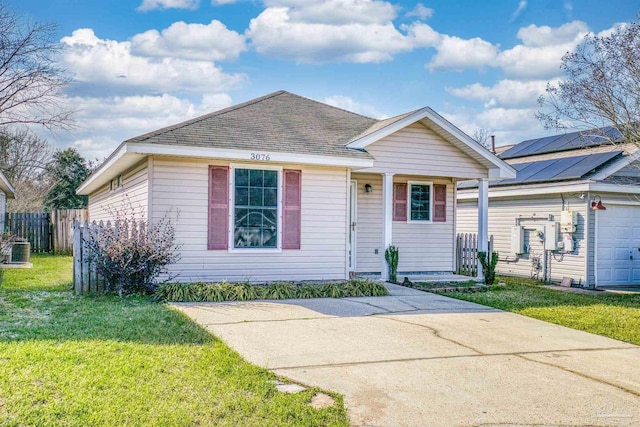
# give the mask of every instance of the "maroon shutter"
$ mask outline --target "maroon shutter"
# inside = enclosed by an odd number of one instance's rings
[[[433,184],[434,194],[434,209],[433,222],[446,222],[446,185],[442,184]]]
[[[283,197],[283,228],[282,249],[301,249],[301,195],[302,189],[301,174],[301,170],[289,170],[285,169],[283,172],[284,190]]]
[[[393,221],[407,221],[407,183],[394,183],[393,190]]]
[[[225,166],[209,166],[208,226],[208,250],[219,250],[228,248],[229,212],[229,168]]]

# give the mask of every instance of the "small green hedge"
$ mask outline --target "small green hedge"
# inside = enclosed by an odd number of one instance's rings
[[[310,284],[296,284],[292,282],[276,282],[265,285],[258,285],[247,283],[236,284],[223,282],[219,283],[165,283],[160,285],[155,293],[156,298],[164,301],[179,302],[210,302],[235,301],[289,299],[358,297],[371,296],[385,296],[389,293],[383,284],[360,279],[355,279],[343,282],[320,284],[316,285]]]

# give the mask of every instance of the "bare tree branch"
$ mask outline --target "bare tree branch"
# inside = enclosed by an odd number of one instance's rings
[[[72,111],[64,102],[63,88],[71,81],[64,71],[55,64],[54,57],[60,50],[60,45],[53,39],[55,25],[28,22],[8,9],[6,5],[0,3],[0,127],[15,124],[34,124],[41,125],[49,129],[73,127]]]
[[[596,135],[612,142],[631,142],[640,145],[640,24],[636,21],[621,26],[609,35],[600,36],[593,34],[588,34],[574,52],[567,53],[562,59],[561,67],[565,74],[565,79],[556,85],[548,84],[545,95],[539,99],[540,109],[536,116],[547,129],[574,130],[582,131],[592,136]]]

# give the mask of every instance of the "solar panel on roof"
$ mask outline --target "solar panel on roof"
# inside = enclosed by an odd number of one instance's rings
[[[499,157],[504,159],[514,157],[516,157],[519,152],[524,150],[532,144],[542,138],[537,138],[535,139],[527,140],[519,143],[501,153]]]
[[[517,174],[516,178],[501,181],[494,184],[498,186],[503,185],[519,184],[582,178],[588,173],[620,155],[623,151],[615,151],[611,152],[588,155],[576,156],[533,162],[524,163],[513,165],[516,168]]]
[[[585,156],[581,161],[566,169],[555,177],[557,179],[565,179],[583,176],[592,170],[615,158],[623,152],[621,151],[611,151],[613,152],[602,153]]]
[[[566,158],[554,159],[554,162],[550,164],[545,168],[541,170],[534,176],[528,178],[527,181],[540,181],[553,179],[557,175],[569,167],[573,166],[573,164],[580,161],[581,159],[577,159],[574,157]]]
[[[594,129],[593,132],[585,131],[556,135],[524,141],[501,153],[500,158],[506,159],[531,155],[549,153],[585,147],[591,147],[606,144],[612,140],[615,141],[620,139],[621,135],[614,127],[607,127],[600,129]],[[603,132],[607,137],[602,136]]]

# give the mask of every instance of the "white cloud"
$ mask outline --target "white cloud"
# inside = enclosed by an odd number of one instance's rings
[[[414,47],[410,39],[398,31],[391,22],[384,22],[383,17],[378,17],[378,22],[372,23],[373,17],[352,16],[359,22],[345,23],[352,14],[335,15],[333,24],[321,22],[327,17],[321,14],[310,22],[300,21],[301,13],[292,16],[292,9],[284,7],[269,7],[250,22],[246,35],[251,38],[252,44],[259,53],[266,56],[293,60],[306,63],[351,62],[362,63],[387,61],[392,59],[394,54],[410,50]],[[372,3],[359,0],[345,0],[345,3]],[[291,0],[285,3],[296,3]],[[306,15],[306,9],[301,7]]]
[[[587,25],[581,21],[573,21],[554,28],[547,26],[537,26],[533,24],[519,29],[517,36],[523,43],[523,45],[531,47],[541,47],[563,45],[567,43],[575,43],[581,39],[588,31]]]
[[[560,66],[562,57],[566,52],[573,51],[587,33],[587,26],[583,22],[574,21],[555,28],[531,25],[520,29],[517,37],[522,40],[522,44],[501,52],[497,58],[496,65],[502,68],[506,76],[512,78],[540,79],[557,77],[560,73]]]
[[[460,70],[470,68],[480,68],[491,65],[496,59],[498,52],[498,48],[490,43],[480,38],[464,39],[458,37],[443,35],[436,46],[437,52],[432,58],[427,67],[431,70]]]
[[[425,6],[421,3],[418,3],[413,9],[405,14],[406,17],[416,17],[422,19],[427,19],[434,15],[434,10]]]
[[[144,12],[157,9],[187,9],[194,10],[199,7],[199,0],[144,0],[137,9],[138,11],[142,11]]]
[[[234,31],[230,30],[220,21],[212,20],[210,24],[188,24],[184,22],[176,22],[160,32],[156,30],[151,30],[135,35],[131,40],[131,54],[135,55],[153,57],[167,57],[206,61],[236,60],[239,54],[246,50],[245,40],[243,36]]]
[[[229,106],[232,102],[230,97],[223,93],[210,93],[203,95],[200,103],[196,104],[192,101],[167,94],[152,96],[74,97],[69,100],[77,107],[76,119],[79,126],[70,134],[55,136],[60,143],[75,146],[87,158],[103,158],[110,154],[117,146],[122,141],[142,134]]]
[[[530,107],[535,104],[540,95],[545,93],[547,80],[523,81],[512,80],[504,79],[492,86],[486,86],[479,83],[476,83],[459,88],[447,88],[447,91],[456,96],[468,99],[485,101],[487,107],[503,106],[504,107]]]
[[[375,24],[388,23],[396,17],[395,7],[390,2],[374,0],[265,0],[264,2],[267,8],[286,8],[291,22],[314,24],[341,25],[360,23],[365,24]]]
[[[442,36],[430,26],[421,22],[415,22],[410,25],[405,25],[400,28],[406,31],[408,37],[409,37],[414,48],[425,47],[435,47],[441,39]]]
[[[465,109],[451,113],[441,113],[445,118],[458,126],[468,135],[472,135],[477,129],[488,129],[496,138],[496,145],[500,146],[519,143],[525,140],[543,136],[547,134],[543,127],[534,115],[537,110],[534,108],[515,108],[511,109],[501,108],[489,108],[478,114],[476,111]]]
[[[370,105],[361,103],[358,102],[349,97],[341,95],[337,95],[328,97],[320,101],[332,106],[366,116],[381,119],[388,117],[381,113],[374,107]]]
[[[198,93],[224,91],[245,81],[247,77],[237,74],[227,74],[211,62],[201,61],[193,61],[171,57],[157,58],[140,57],[132,54],[130,41],[121,42],[98,38],[91,29],[78,29],[70,36],[62,38],[61,43],[64,48],[61,57],[62,65],[74,74],[74,82],[87,90],[100,90],[113,94],[148,92],[156,93],[187,92]]]
[[[526,8],[527,6],[527,0],[520,0],[516,9],[513,13],[509,21],[510,22],[514,22],[521,14]]]

